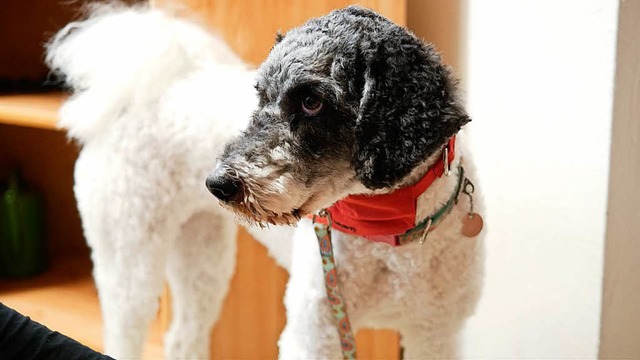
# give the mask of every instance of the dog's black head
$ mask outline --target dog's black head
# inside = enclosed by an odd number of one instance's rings
[[[234,210],[257,222],[288,223],[305,214],[326,206],[351,193],[362,193],[394,188],[416,168],[439,150],[469,119],[456,98],[454,80],[434,49],[418,39],[413,34],[372,11],[357,7],[349,7],[310,21],[279,38],[271,52],[259,69],[256,87],[260,103],[249,126],[242,136],[229,143],[220,159],[219,167],[208,179],[209,189]]]

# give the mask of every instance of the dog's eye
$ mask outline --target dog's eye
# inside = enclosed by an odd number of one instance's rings
[[[302,102],[301,107],[303,112],[308,115],[313,116],[318,114],[322,108],[323,104],[322,101],[318,97],[310,95],[310,96],[305,97],[303,101]]]

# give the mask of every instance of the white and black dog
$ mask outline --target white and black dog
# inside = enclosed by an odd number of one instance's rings
[[[475,173],[462,135],[452,139],[469,120],[456,93],[455,80],[434,49],[403,28],[369,10],[351,6],[310,21],[280,37],[259,70],[256,85],[259,104],[246,131],[227,145],[207,183],[211,192],[240,217],[261,224],[288,224],[322,210],[332,216],[333,236],[339,278],[352,326],[399,329],[407,358],[450,358],[456,355],[458,333],[477,302],[481,281],[483,252],[480,216],[473,213],[481,206],[478,194],[472,194]],[[323,290],[322,265],[312,223],[308,218],[301,221],[294,238],[291,274],[286,296],[287,324],[279,343],[282,358],[336,358],[339,354],[337,331],[332,331],[331,308]]]
[[[76,167],[76,196],[92,255],[105,323],[106,352],[120,358],[139,357],[149,320],[153,317],[165,274],[173,294],[173,321],[165,342],[168,358],[207,357],[209,330],[218,315],[235,264],[234,218],[215,204],[201,183],[219,156],[217,168],[207,179],[207,186],[222,203],[250,224],[291,224],[303,217],[292,236],[291,227],[252,231],[291,273],[286,295],[287,325],[279,343],[281,358],[340,358],[340,340],[327,298],[321,258],[312,220],[304,216],[321,211],[330,215],[340,284],[352,327],[397,328],[401,333],[406,358],[455,358],[459,331],[478,300],[482,280],[483,246],[477,212],[482,198],[471,191],[475,174],[460,127],[469,121],[456,95],[454,80],[433,49],[404,29],[370,11],[352,6],[311,21],[280,38],[256,76],[219,40],[194,25],[152,9],[102,8],[86,21],[69,25],[50,43],[48,59],[53,69],[64,75],[75,92],[61,110],[61,126],[83,145]],[[382,200],[384,210],[371,210]]]

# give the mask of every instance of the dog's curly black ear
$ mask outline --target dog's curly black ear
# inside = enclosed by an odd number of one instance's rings
[[[455,92],[455,82],[448,68],[442,64],[436,51],[405,29],[386,21],[385,30],[360,43],[360,55],[358,61],[364,61],[363,71],[364,83],[356,124],[355,135],[356,142],[352,164],[360,181],[368,188],[375,189],[390,187],[396,184],[411,172],[415,167],[442,148],[449,138],[458,132],[460,128],[471,120],[458,102]]]

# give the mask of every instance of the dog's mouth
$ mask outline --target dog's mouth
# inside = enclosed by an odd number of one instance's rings
[[[220,202],[222,206],[230,210],[237,215],[243,220],[250,224],[254,224],[263,227],[270,225],[294,225],[303,217],[311,213],[307,206],[312,200],[313,196],[310,197],[299,206],[290,210],[289,212],[276,212],[268,209],[260,205],[260,202],[246,196],[241,202],[232,202],[228,203]]]

